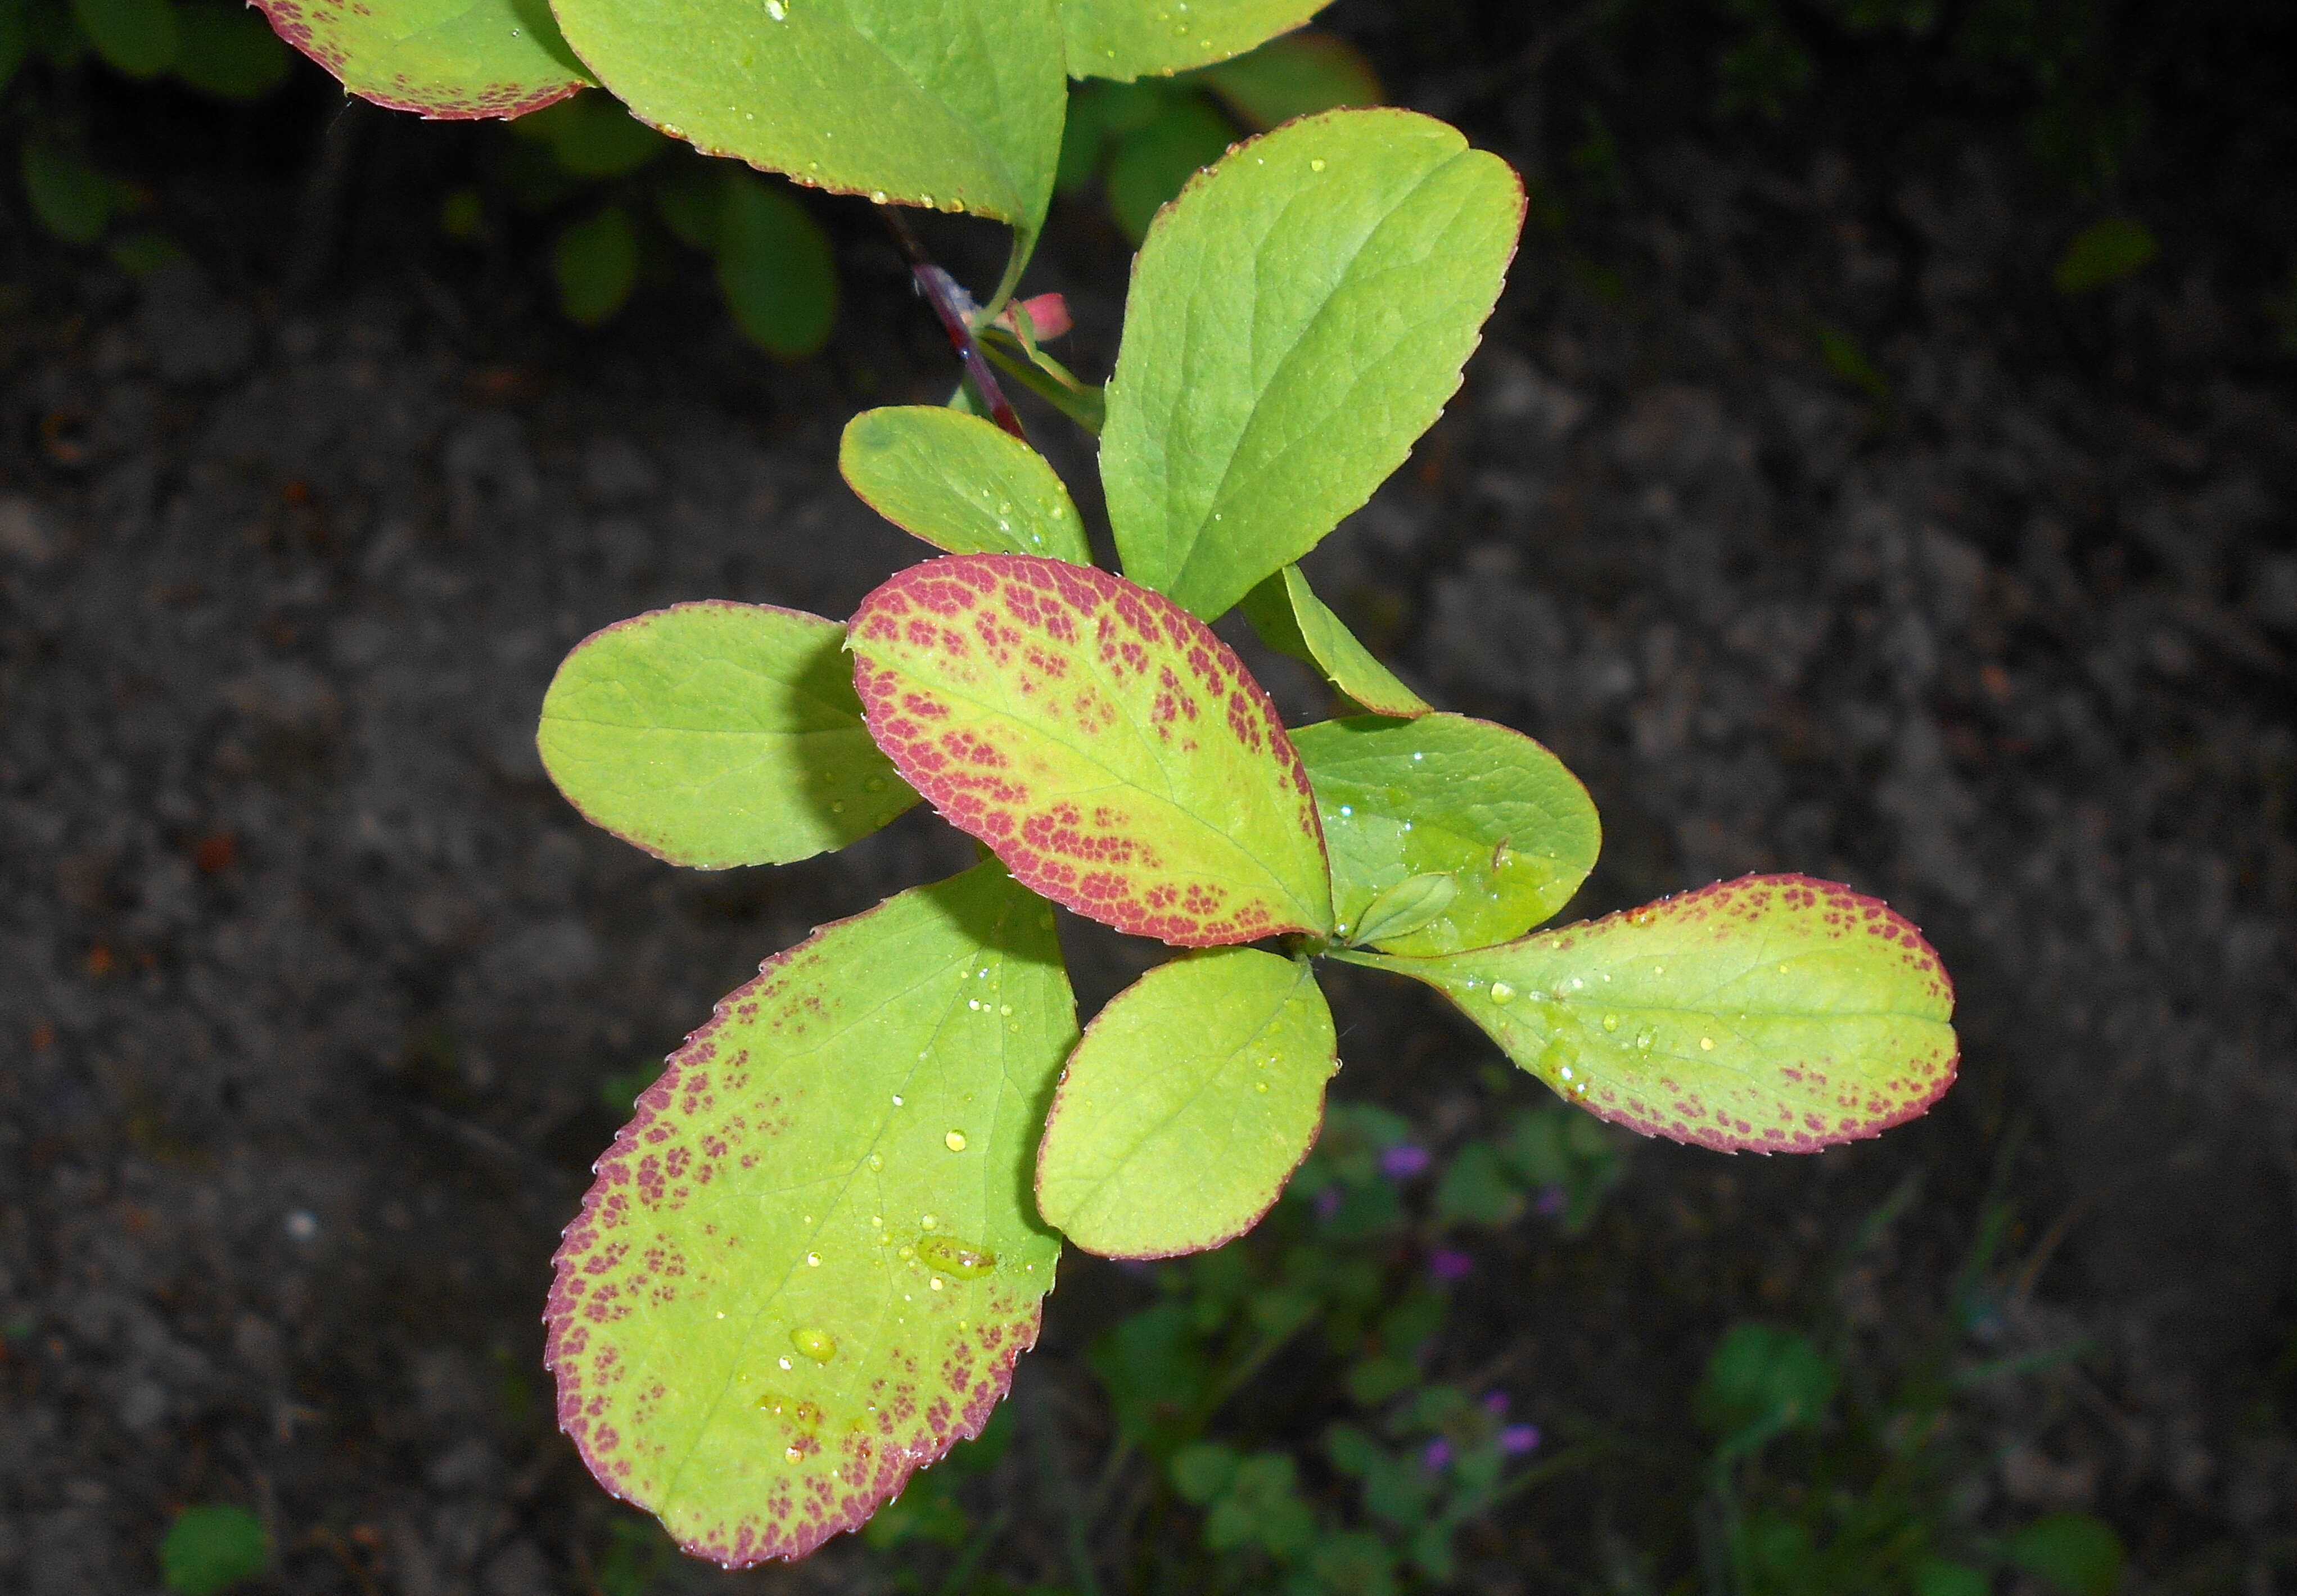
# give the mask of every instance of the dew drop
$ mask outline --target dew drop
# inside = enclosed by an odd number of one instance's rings
[[[883,1171],[883,1156],[873,1152],[869,1158],[869,1165],[872,1172]]]
[[[1267,1082],[1263,1081],[1255,1082],[1256,1092],[1265,1093],[1270,1090]]]
[[[1606,1014],[1603,1017],[1601,1022],[1603,1029],[1607,1032],[1616,1032],[1619,1023],[1618,1016],[1615,1014]]]
[[[1316,172],[1322,172],[1326,168],[1326,162],[1321,159],[1313,159],[1311,163],[1311,170]]]
[[[929,1231],[933,1230],[937,1228],[938,1222],[936,1216],[928,1213],[921,1215],[920,1221],[921,1228]]]
[[[1700,1045],[1702,1051],[1711,1051],[1715,1045],[1713,1038],[1702,1036],[1700,1041]]]
[[[894,1094],[892,1098],[893,1105],[897,1107],[903,1106],[904,1099],[900,1094]]]
[[[1000,1012],[1001,1016],[1010,1016],[1014,1011],[1012,1006],[1009,1004],[1000,1006]]]
[[[1352,806],[1342,805],[1338,812],[1343,818],[1352,818],[1353,812]]]
[[[803,1452],[797,1446],[793,1445],[786,1449],[785,1457],[787,1462],[794,1465],[801,1462],[804,1455]]]
[[[833,814],[843,814],[846,806],[843,801],[833,801],[830,806]]]
[[[882,205],[887,202],[887,195],[885,191],[880,190],[872,191],[871,199],[874,203]]]
[[[951,1237],[936,1235],[919,1238],[916,1251],[926,1263],[946,1274],[967,1279],[981,1278],[994,1271],[997,1260],[994,1253]]]
[[[944,1283],[942,1278],[938,1276],[929,1278],[929,1288],[934,1291],[939,1291],[943,1288]]]
[[[967,1145],[967,1139],[961,1131],[951,1129],[944,1137],[945,1145],[953,1154],[964,1151]]]
[[[1655,1040],[1654,1032],[1647,1028],[1639,1031],[1634,1038],[1635,1045],[1639,1050],[1649,1052],[1652,1047]]]
[[[805,1327],[790,1331],[790,1340],[799,1353],[817,1362],[827,1363],[836,1355],[836,1339],[827,1331],[818,1328]]]
[[[811,1267],[819,1267],[822,1261],[820,1255],[817,1253],[809,1252],[806,1255],[806,1263]]]
[[[787,13],[782,0],[766,0],[765,8],[768,16],[777,23],[786,21]]]
[[[1512,1001],[1516,994],[1514,990],[1509,983],[1503,982],[1494,982],[1490,989],[1489,999],[1494,1005],[1504,1005]]]

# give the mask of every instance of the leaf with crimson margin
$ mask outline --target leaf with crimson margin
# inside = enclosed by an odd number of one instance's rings
[[[439,119],[519,117],[564,98],[593,81],[562,35],[546,0],[256,0],[278,36],[341,79],[348,91],[381,105]]]
[[[607,1155],[556,1256],[545,1355],[557,1380],[559,1420],[606,1488],[656,1513],[684,1548],[732,1567],[804,1555],[834,1534],[855,1528],[958,1440],[977,1436],[1034,1336],[1060,1248],[1030,1197],[1035,1148],[1058,1072],[1078,1034],[1050,910],[991,861],[950,881],[906,892],[768,962],[671,1059]]]
[[[930,561],[898,574],[865,598],[849,624],[848,643],[869,730],[900,772],[952,822],[989,845],[1032,890],[1119,930],[1190,947],[1247,942],[1286,932],[1329,933],[1331,905],[1321,833],[1305,774],[1271,703],[1233,654],[1205,626],[1168,600],[1102,571],[1032,555],[972,555]]]
[[[1725,1151],[1798,1152],[1868,1137],[1921,1115],[1953,1083],[1958,1054],[1950,983],[1938,957],[1914,926],[1880,902],[1840,885],[1793,876],[1754,876],[1716,884],[1623,913],[1494,947],[1424,958],[1339,952],[1337,957],[1409,975],[1444,991],[1520,1066],[1575,1104],[1627,1129]]]

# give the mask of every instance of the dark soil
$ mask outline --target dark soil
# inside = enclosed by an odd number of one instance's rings
[[[329,287],[288,304],[290,242],[130,282],[15,240],[0,503],[0,1587],[41,1596],[152,1589],[169,1514],[187,1501],[244,1501],[276,1527],[284,1591],[501,1596],[588,1589],[615,1510],[550,1427],[538,1322],[554,1240],[616,1123],[600,1082],[658,1060],[761,960],[829,919],[963,866],[970,847],[922,810],[836,860],[710,876],[673,871],[581,825],[546,783],[531,740],[539,695],[563,652],[593,628],[671,600],[728,596],[838,614],[918,547],[872,517],[836,476],[836,432],[860,406],[940,397],[949,362],[876,237],[846,237],[847,331],[820,361],[780,371],[736,345],[701,290],[666,292],[608,334],[577,336],[531,304],[521,278],[398,247],[356,209]],[[1310,562],[1320,588],[1430,696],[1538,735],[1584,777],[1607,819],[1607,859],[1574,911],[1599,912],[1746,870],[1802,869],[1881,894],[1927,929],[1959,983],[1963,1081],[1924,1122],[1815,1159],[1730,1160],[1653,1143],[1590,1242],[1527,1224],[1491,1248],[1448,1360],[1509,1360],[1524,1412],[1682,1449],[1686,1391],[1725,1324],[1833,1313],[1870,1348],[1939,1313],[1990,1192],[2019,1216],[1997,1290],[1964,1330],[1987,1356],[2086,1348],[1984,1409],[1985,1452],[1957,1500],[1973,1520],[2079,1506],[2118,1525],[2147,1589],[2293,1590],[2285,1542],[2297,1482],[2297,1016],[2292,1008],[2297,408],[2210,271],[2166,265],[2077,305],[2047,292],[2046,267],[2078,218],[1988,144],[1881,168],[1831,151],[1732,152],[1686,138],[1631,152],[1633,202],[1533,237],[1462,394],[1408,467]],[[1441,1142],[1488,1117],[1487,1044],[1414,992],[1336,972],[1349,1094],[1405,1107]],[[1628,1473],[1523,1500],[1470,1548],[1477,1590],[1594,1589],[1640,1546],[1665,1568],[1687,1554]],[[1134,1284],[1072,1263],[1021,1382],[1022,1409],[1083,1450],[1102,1432],[1080,1346]],[[1124,251],[1083,213],[1066,218],[1040,276],[1078,294],[1077,365],[1107,370]],[[879,1590],[885,1567],[847,1542],[795,1569],[680,1575],[696,1589]],[[283,238],[281,192],[187,178],[178,199],[224,235]],[[1887,1244],[1840,1279],[1825,1260],[1910,1171],[1922,1196]],[[1082,996],[1097,1003],[1149,955],[1072,926]],[[1861,389],[1823,362],[1821,328],[1860,328],[1880,382]],[[1305,675],[1264,660],[1290,713],[1324,712]],[[1026,1530],[1000,1559],[1019,1578],[1058,1575]],[[402,165],[426,128],[375,135]]]

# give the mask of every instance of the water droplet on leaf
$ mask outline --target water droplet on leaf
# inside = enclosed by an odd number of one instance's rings
[[[967,1145],[967,1139],[961,1131],[952,1129],[944,1136],[944,1142],[950,1151],[956,1153],[964,1151]]]
[[[817,1328],[806,1327],[790,1331],[790,1341],[801,1353],[818,1362],[826,1363],[836,1355],[836,1339],[827,1331]]]

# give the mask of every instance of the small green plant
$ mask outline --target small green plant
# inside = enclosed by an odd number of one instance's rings
[[[1932,1329],[1902,1341],[1898,1355],[1857,1361],[1855,1331],[1837,1321],[1816,1335],[1784,1325],[1749,1321],[1731,1327],[1714,1350],[1693,1402],[1693,1417],[1712,1439],[1700,1529],[1708,1590],[1737,1596],[1828,1596],[1850,1590],[1881,1596],[1986,1596],[1997,1569],[2017,1570],[2058,1596],[2110,1596],[2120,1582],[2123,1550],[2111,1528],[2086,1514],[2057,1513],[2028,1522],[2000,1536],[1985,1534],[1958,1501],[1971,1476],[1988,1465],[1964,1414],[1971,1394],[2079,1356],[2089,1343],[1995,1358],[1969,1358],[1970,1339],[1996,1320],[2000,1246],[2009,1230],[2010,1209],[1990,1201],[1948,1300],[1938,1304]],[[1846,1269],[1882,1236],[1919,1191],[1919,1176],[1909,1176],[1862,1226],[1841,1263]]]
[[[272,1543],[260,1520],[244,1509],[228,1504],[188,1507],[178,1514],[159,1549],[161,1569],[168,1588],[180,1596],[215,1596],[266,1575],[271,1565]]]
[[[673,863],[705,868],[794,860],[857,841],[925,799],[988,851],[978,867],[823,928],[727,998],[639,1098],[561,1247],[547,1322],[562,1423],[607,1488],[655,1511],[687,1549],[732,1566],[798,1556],[868,1519],[957,1441],[982,1433],[1036,1329],[1064,1243],[1130,1260],[1201,1253],[1254,1228],[1311,1154],[1338,1054],[1315,961],[1357,964],[1433,986],[1564,1101],[1618,1124],[1723,1150],[1815,1149],[1919,1115],[1951,1082],[1956,1055],[1946,975],[1914,926],[1849,889],[1790,876],[1749,877],[1543,935],[1593,866],[1601,828],[1584,787],[1530,737],[1428,706],[1317,601],[1296,564],[1397,467],[1457,387],[1515,249],[1526,203],[1517,175],[1437,120],[1391,109],[1303,117],[1231,151],[1157,216],[1135,263],[1115,374],[1094,390],[1042,355],[1027,306],[1010,306],[1055,187],[1070,75],[1128,81],[1224,61],[1305,20],[1302,0],[1243,0],[1188,14],[1140,0],[772,0],[762,7],[557,0],[555,32],[508,0],[465,8],[449,29],[410,32],[388,6],[302,13],[273,0],[275,19],[362,90],[461,114],[540,108],[595,76],[643,121],[803,183],[1002,220],[1016,238],[1002,283],[978,307],[886,212],[961,359],[965,407],[873,410],[847,428],[840,465],[862,498],[944,555],[892,575],[844,622],[735,601],[684,604],[607,628],[567,657],[545,698],[538,744],[552,778],[592,821]],[[1423,1570],[1495,1487],[1506,1427],[1463,1393],[1423,1394],[1404,1419],[1334,1437],[1332,1456]],[[1318,1558],[1393,1559],[1373,1530],[1303,1540],[1280,1459],[1173,1450],[1172,1485],[1293,1576],[1350,1587]],[[1001,360],[1099,435],[1100,481],[1124,576],[1097,568],[1067,488],[1025,439],[983,345],[999,325]],[[1054,907],[1181,949],[1078,1030]],[[1236,607],[1363,713],[1291,729],[1209,622]],[[1509,1170],[1593,1185],[1602,1149],[1544,1131],[1459,1187],[1454,1202],[1505,1208]],[[1376,1403],[1411,1387],[1413,1323],[1385,1320],[1356,1394]],[[1397,1472],[1395,1441],[1453,1448],[1437,1487]],[[411,41],[455,57],[419,96]],[[1195,1442],[1152,1415],[1144,1448]]]

